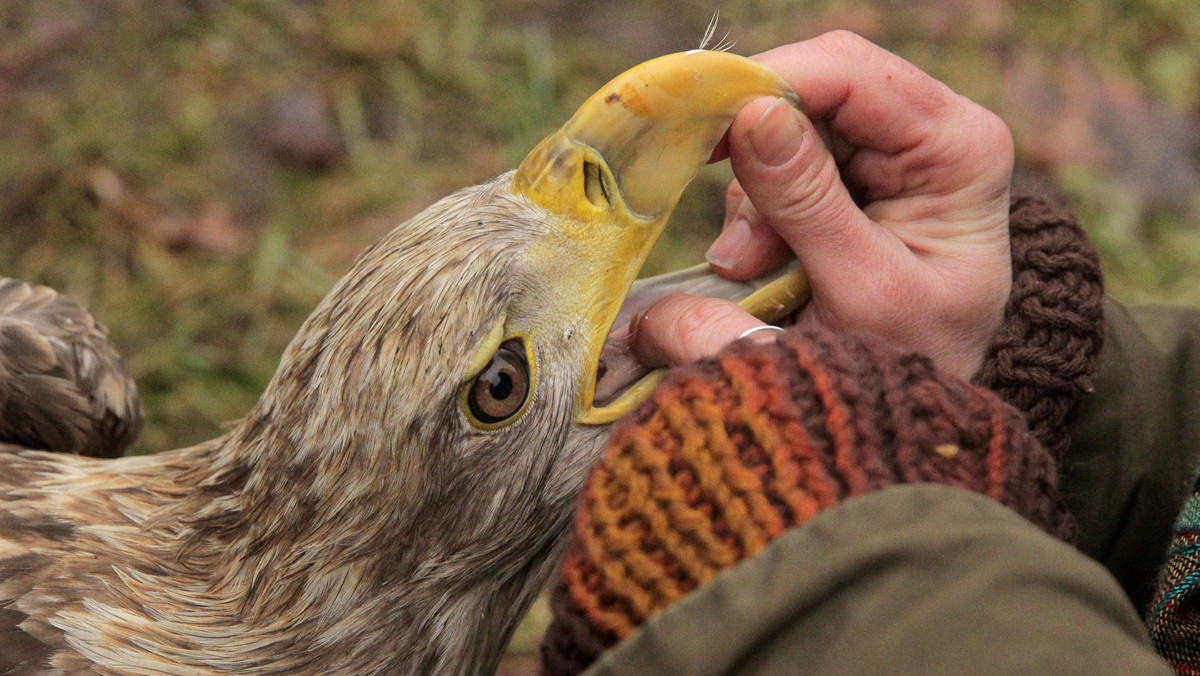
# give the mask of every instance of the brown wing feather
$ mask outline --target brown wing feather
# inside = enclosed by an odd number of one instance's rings
[[[0,441],[35,449],[100,457],[116,457],[122,453],[140,431],[141,415],[137,389],[108,340],[108,331],[80,306],[51,289],[12,279],[0,279]]]

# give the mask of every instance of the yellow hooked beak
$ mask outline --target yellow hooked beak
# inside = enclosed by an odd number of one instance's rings
[[[742,106],[761,96],[783,97],[799,107],[798,97],[778,75],[753,61],[724,52],[698,50],[666,56],[641,64],[612,80],[585,102],[564,126],[538,144],[516,170],[511,189],[550,214],[556,235],[546,241],[543,254],[551,257],[566,244],[570,250],[588,252],[581,260],[573,258],[563,286],[579,296],[579,310],[587,320],[589,358],[582,373],[575,419],[582,424],[604,424],[621,417],[650,395],[660,374],[654,373],[642,378],[602,408],[595,405],[595,387],[601,352],[621,306],[644,261],[665,226],[685,187],[700,170]],[[802,271],[795,269],[739,303],[764,321],[772,321],[793,311],[807,299],[807,284]]]

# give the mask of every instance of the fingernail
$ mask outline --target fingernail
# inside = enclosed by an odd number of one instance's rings
[[[744,214],[739,211],[731,220],[707,251],[706,259],[712,266],[725,270],[732,270],[742,258],[751,238],[751,233],[748,220]]]
[[[751,145],[759,161],[768,166],[779,166],[795,155],[799,151],[805,130],[800,121],[799,112],[783,99],[776,99],[761,116],[748,133]]]

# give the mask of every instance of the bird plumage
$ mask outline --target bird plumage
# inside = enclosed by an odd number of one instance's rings
[[[513,626],[548,574],[583,474],[602,441],[602,429],[570,426],[574,377],[542,385],[537,408],[509,429],[481,434],[456,415],[465,360],[498,315],[522,304],[513,300],[533,288],[519,261],[545,221],[530,205],[507,194],[508,175],[489,184],[459,192],[397,230],[366,252],[301,328],[259,404],[224,436],[196,447],[154,455],[101,461],[9,448],[0,457],[0,639],[0,673],[18,674],[95,669],[109,673],[453,673],[488,669]],[[547,378],[571,351],[571,340],[542,357]]]
[[[788,95],[786,83],[760,66],[734,55],[693,52],[645,64],[609,84],[511,173],[443,199],[389,234],[361,255],[300,328],[258,404],[221,437],[190,448],[105,461],[0,444],[0,674],[283,674],[490,674],[519,619],[552,570],[585,475],[602,447],[608,424],[649,395],[650,379],[604,387],[613,397],[595,401],[597,382],[602,351],[625,294],[680,194],[738,108],[756,95]],[[520,404],[480,418],[474,397],[478,392],[501,399],[520,391]],[[475,388],[502,352],[519,365]],[[791,308],[772,292],[763,307]]]
[[[118,457],[140,431],[141,413],[137,387],[109,342],[107,329],[82,307],[51,288],[0,277],[0,441],[37,449],[99,457]]]

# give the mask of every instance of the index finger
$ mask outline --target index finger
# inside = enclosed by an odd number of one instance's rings
[[[887,152],[899,152],[905,149],[913,133],[931,133],[943,128],[946,122],[959,116],[961,107],[969,102],[948,87],[900,57],[848,31],[834,31],[809,40],[776,48],[752,57],[781,75],[800,96],[810,119],[826,121],[832,131],[854,144]]]
[[[1002,159],[1011,153],[1011,138],[1000,119],[900,57],[852,33],[837,30],[806,41],[770,50],[752,58],[778,72],[798,93],[810,118],[827,128],[833,140],[855,148],[845,168],[848,179],[861,183],[870,195],[893,196],[909,187],[889,182],[916,170],[922,173],[924,191],[947,192],[974,183],[1007,185],[1011,165]],[[843,154],[831,147],[840,162]]]

